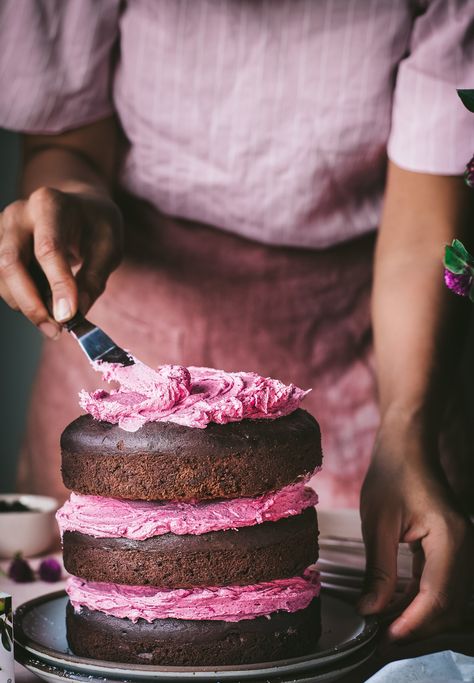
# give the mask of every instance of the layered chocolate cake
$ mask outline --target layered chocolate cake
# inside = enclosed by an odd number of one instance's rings
[[[250,373],[226,373],[210,369],[167,366],[154,371],[138,362],[130,367],[98,365],[107,380],[119,382],[119,390],[81,395],[81,404],[87,413],[70,424],[61,436],[63,483],[74,492],[58,513],[66,568],[73,576],[68,582],[67,634],[71,649],[79,655],[112,661],[181,666],[216,666],[270,661],[307,654],[315,647],[320,634],[319,580],[313,566],[318,557],[316,495],[306,484],[321,464],[320,432],[316,420],[298,406],[306,393],[296,387]]]

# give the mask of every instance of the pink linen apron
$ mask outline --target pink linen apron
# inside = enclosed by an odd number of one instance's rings
[[[230,370],[249,369],[312,389],[303,406],[318,418],[323,432],[324,468],[315,481],[323,506],[357,506],[360,486],[369,457],[378,417],[375,401],[375,381],[372,363],[369,305],[373,238],[369,236],[323,251],[265,246],[203,225],[172,219],[162,215],[143,202],[128,199],[126,211],[127,231],[127,258],[110,279],[108,289],[90,312],[90,318],[102,326],[116,341],[150,364],[176,363],[213,366]],[[46,342],[31,399],[31,408],[20,471],[20,487],[24,490],[67,496],[60,479],[59,437],[66,424],[81,413],[76,396],[80,388],[99,388],[101,378],[91,369],[73,339],[65,334],[59,342]]]

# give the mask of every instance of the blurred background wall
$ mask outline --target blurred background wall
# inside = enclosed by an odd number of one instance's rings
[[[17,461],[23,433],[29,397],[29,391],[39,356],[41,341],[40,333],[18,313],[14,312],[0,300],[0,414],[1,418],[0,437],[0,492],[9,492],[14,490]],[[16,198],[17,182],[19,170],[19,143],[16,135],[0,129],[0,210]]]

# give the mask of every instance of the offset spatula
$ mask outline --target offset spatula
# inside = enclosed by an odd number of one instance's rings
[[[119,364],[126,366],[135,364],[134,359],[98,327],[87,320],[81,313],[77,312],[71,320],[61,325],[75,338],[90,361],[100,361]],[[29,267],[33,279],[50,313],[52,309],[52,300],[51,291],[47,278],[34,258]]]
[[[90,361],[100,361],[119,364],[126,366],[132,365],[136,362],[126,351],[121,348],[107,335],[98,327],[89,322],[81,313],[77,313],[71,320],[63,324],[63,325],[75,338]]]

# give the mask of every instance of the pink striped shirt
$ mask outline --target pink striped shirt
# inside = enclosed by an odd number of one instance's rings
[[[129,144],[120,172],[121,186],[168,214],[212,225],[265,243],[320,248],[348,240],[376,228],[379,218],[387,155],[400,166],[413,171],[459,175],[474,148],[474,117],[463,109],[454,88],[474,86],[474,0],[133,0],[123,4],[115,0],[4,0],[0,4],[0,125],[17,130],[52,133],[80,126],[117,112]]]

